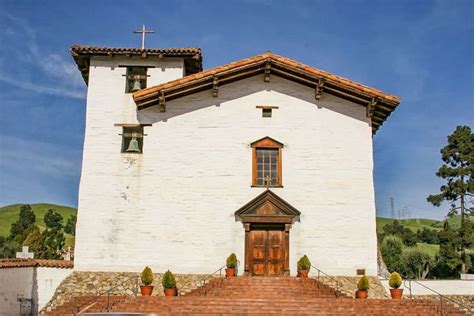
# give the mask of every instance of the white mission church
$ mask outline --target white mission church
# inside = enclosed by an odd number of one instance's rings
[[[230,253],[235,252],[240,260],[239,275],[296,275],[296,260],[306,253],[315,266],[332,275],[356,275],[356,270],[364,269],[367,275],[377,275],[376,212],[374,194],[372,137],[400,102],[397,97],[278,55],[268,52],[208,70],[202,70],[202,56],[200,48],[139,49],[73,46],[72,54],[88,87],[86,124],[82,171],[80,186],[74,270],[79,271],[141,271],[146,264],[158,273],[169,269],[176,273],[208,273],[222,266]]]

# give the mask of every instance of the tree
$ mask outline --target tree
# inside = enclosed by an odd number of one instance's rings
[[[75,231],[77,219],[77,215],[75,214],[74,214],[67,220],[66,226],[65,224],[64,230],[65,232],[74,236],[75,236]]]
[[[54,210],[50,208],[45,215],[44,220],[46,226],[46,230],[41,234],[41,238],[42,246],[38,253],[38,257],[46,259],[61,259],[61,251],[65,244],[65,239],[63,231],[62,221],[63,219],[61,215]]]
[[[439,232],[440,245],[439,254],[439,258],[440,262],[446,264],[450,269],[455,270],[462,264],[460,256],[458,250],[460,247],[460,238],[456,234],[449,224],[450,223],[446,220],[443,225],[443,230]]]
[[[30,205],[26,204],[20,207],[20,212],[18,220],[14,223],[11,226],[9,239],[12,240],[14,239],[18,244],[22,244],[27,235],[27,231],[30,227],[35,225],[36,217],[32,210]]]
[[[0,258],[10,258],[15,257],[16,253],[16,252],[20,247],[18,243],[13,239],[6,238],[2,236],[0,238]]]
[[[432,229],[429,229],[425,227],[422,228],[424,229],[419,230],[418,229],[416,234],[419,241],[422,242],[430,244],[439,244],[439,239],[438,232]]]
[[[38,258],[49,259],[61,259],[61,252],[65,244],[65,238],[62,229],[46,229],[42,234],[41,239],[42,237],[42,245],[43,245],[38,253]]]
[[[403,243],[401,239],[397,236],[392,235],[388,235],[383,239],[381,247],[381,252],[388,270],[391,272],[400,271],[401,265],[401,256],[403,248]]]
[[[424,279],[428,274],[432,265],[433,265],[433,261],[430,255],[424,251],[413,247],[403,249],[402,258],[402,272],[407,278],[411,278]]]
[[[383,231],[382,236],[382,240],[384,236],[392,235],[397,236],[402,240],[405,245],[410,247],[415,246],[417,242],[417,238],[416,234],[411,231],[411,229],[404,227],[406,226],[401,225],[399,221],[398,220],[394,220],[393,222],[384,226],[382,230]]]
[[[44,221],[46,225],[46,227],[51,228],[57,228],[61,229],[62,227],[62,223],[63,217],[57,212],[53,209],[49,209],[45,215],[44,217]]]
[[[43,251],[44,247],[42,235],[39,228],[35,225],[30,229],[29,228],[29,232],[26,238],[23,243],[24,246],[28,246],[30,250],[34,252],[35,253],[35,257],[39,258],[39,254]]]
[[[461,238],[461,272],[465,273],[467,269],[467,260],[465,250],[469,245],[465,243],[473,237],[469,236],[473,232],[469,229],[471,225],[466,225],[467,217],[473,212],[473,208],[467,205],[468,197],[474,196],[474,134],[468,126],[458,126],[454,132],[448,136],[448,143],[441,151],[442,159],[444,163],[439,169],[436,175],[446,180],[446,183],[440,187],[440,193],[428,196],[427,200],[434,205],[439,207],[444,201],[451,202],[451,208],[448,214],[450,216],[460,213],[461,217],[461,227],[458,234]]]

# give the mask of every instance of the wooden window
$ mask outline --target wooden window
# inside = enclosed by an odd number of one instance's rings
[[[262,111],[262,117],[268,118],[272,117],[272,111],[273,109],[277,109],[280,107],[276,106],[270,106],[264,105],[260,105],[255,107],[258,109],[261,109]]]
[[[126,87],[125,92],[128,93],[132,93],[138,91],[138,90],[146,88],[147,82],[147,67],[135,66],[127,66],[126,83]]]
[[[270,108],[266,108],[262,109],[262,117],[272,117],[272,109]]]
[[[143,126],[136,126],[132,127],[123,127],[122,142],[121,153],[134,153],[139,154],[143,152],[143,139],[144,135],[143,130]]]
[[[267,186],[270,187],[282,187],[282,151],[283,145],[269,137],[266,137],[251,144],[252,150],[253,167],[252,186],[263,187]]]

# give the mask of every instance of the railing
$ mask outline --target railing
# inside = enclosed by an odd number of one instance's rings
[[[132,280],[135,279],[136,281],[132,286],[134,287],[133,292],[134,292],[134,296],[138,296],[139,281],[140,277],[139,275],[135,275],[133,276],[128,278],[122,281],[114,286],[95,295],[96,296],[87,302],[81,305],[76,307],[76,314],[81,314],[85,312],[90,308],[95,305],[98,301],[98,297],[107,296],[107,300],[106,311],[109,312],[111,307],[110,302],[110,298],[112,291],[117,289],[120,286],[124,286],[124,284],[127,284]],[[125,289],[126,287],[129,285],[126,285]]]
[[[412,287],[412,282],[413,282],[433,293],[437,295],[440,300],[440,315],[446,315],[446,311],[445,308],[447,308],[447,303],[450,302],[456,305],[462,309],[467,311],[468,307],[458,300],[452,298],[440,293],[433,289],[419,282],[415,279],[407,278],[401,275],[404,281],[404,286],[409,292],[409,298],[413,300]],[[379,274],[379,277],[385,280],[389,280],[389,276]]]
[[[324,272],[318,268],[312,265],[311,266],[312,268],[316,270],[317,270],[317,286],[319,289],[321,274],[329,278],[329,279],[334,281],[336,285],[336,293],[335,291],[336,298],[339,297],[340,291],[340,283],[338,280]]]
[[[222,282],[223,277],[223,273],[222,272],[226,267],[226,265],[224,265],[222,266],[213,272],[209,274],[204,274],[207,276],[195,281],[189,281],[183,285],[182,286],[183,289],[188,285],[192,283],[199,283],[199,286],[202,287],[207,283],[210,278],[216,278],[213,276],[217,275],[218,272],[219,274],[218,278],[222,280],[218,281],[218,282]],[[240,261],[237,261],[237,264],[236,273],[237,275],[238,268],[240,265]],[[204,296],[207,295],[207,291],[206,290],[203,294]]]

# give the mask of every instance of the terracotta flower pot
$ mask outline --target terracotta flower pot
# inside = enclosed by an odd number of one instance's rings
[[[356,298],[361,299],[366,299],[368,295],[368,292],[363,290],[357,290],[356,293]]]
[[[235,276],[235,270],[237,269],[233,268],[226,268],[225,270],[226,274],[226,278],[231,278]]]
[[[153,292],[154,286],[148,285],[140,285],[140,289],[142,296],[151,296],[152,292]]]
[[[296,276],[303,278],[308,278],[308,276],[309,270],[298,270],[298,275]]]
[[[395,289],[391,288],[390,291],[392,299],[401,299],[403,294],[403,289]]]
[[[177,296],[177,289],[176,287],[174,288],[164,288],[164,292],[165,296],[169,297],[173,296]]]

